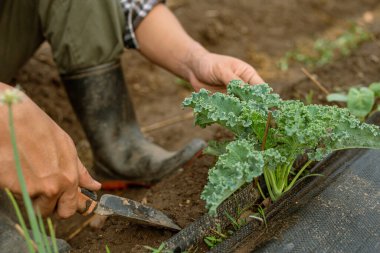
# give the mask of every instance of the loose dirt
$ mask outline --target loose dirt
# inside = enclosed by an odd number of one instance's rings
[[[283,1],[237,0],[233,1],[221,0],[169,0],[168,4],[189,33],[211,51],[236,56],[255,66],[264,79],[285,97],[302,97],[313,87],[297,67],[285,73],[277,69],[276,62],[284,53],[305,40],[312,41],[332,27],[344,25],[359,18],[367,11],[371,11],[378,4],[378,0],[349,1],[315,0],[305,1],[289,0]],[[126,51],[122,58],[127,83],[131,91],[139,122],[144,126],[183,114],[180,104],[191,92],[184,86],[180,85],[177,78],[144,59],[135,51]],[[20,71],[16,79],[31,98],[47,112],[73,139],[77,147],[80,158],[90,170],[92,163],[92,156],[89,145],[69,103],[47,44],[43,44],[36,54]],[[181,226],[185,226],[201,216],[205,211],[203,202],[199,198],[202,188],[206,182],[207,172],[214,162],[213,157],[201,156],[192,163],[168,178],[149,189],[142,188],[126,190],[112,193],[138,200],[143,200],[154,207],[161,209],[174,219]],[[172,236],[172,232],[135,225],[117,217],[108,219],[102,230],[84,229],[80,234],[70,241],[74,252],[104,252],[106,244],[112,252],[130,252],[138,245],[158,246],[164,240]],[[343,59],[316,72],[319,78],[330,90],[337,86],[343,88],[354,84],[371,82],[380,80],[380,66],[375,57],[380,57],[379,36],[373,41],[365,44],[351,57]],[[177,149],[196,136],[208,140],[225,135],[216,127],[201,129],[193,127],[192,120],[185,120],[170,126],[146,133],[148,139],[170,150]],[[80,224],[84,222],[84,218],[77,216],[65,221],[56,222],[58,237],[65,238]],[[316,96],[317,102],[324,98]]]

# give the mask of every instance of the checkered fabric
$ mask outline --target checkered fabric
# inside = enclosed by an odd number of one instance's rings
[[[134,31],[138,26],[141,22],[153,8],[156,5],[160,3],[165,3],[165,0],[120,0],[121,4],[125,17],[126,22],[126,26],[124,36],[124,43],[127,48],[139,48],[138,43],[136,39]]]

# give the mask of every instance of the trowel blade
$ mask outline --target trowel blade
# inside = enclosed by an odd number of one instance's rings
[[[178,231],[182,229],[171,219],[166,215],[160,211],[146,205],[140,203],[136,201],[109,194],[105,194],[101,196],[101,197],[97,207],[94,212],[100,215],[117,215],[122,216],[133,222],[134,222],[151,226],[166,228]]]

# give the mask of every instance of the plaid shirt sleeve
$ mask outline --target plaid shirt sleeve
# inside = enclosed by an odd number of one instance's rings
[[[138,26],[141,22],[153,8],[155,6],[160,3],[165,3],[166,0],[120,0],[123,11],[125,16],[126,24],[124,35],[124,43],[127,48],[138,48],[139,46],[135,36],[134,32]]]

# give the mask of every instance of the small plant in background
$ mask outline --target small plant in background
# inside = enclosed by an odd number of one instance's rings
[[[347,104],[347,108],[349,109],[351,113],[357,117],[362,121],[373,111],[379,111],[379,105],[375,106],[376,98],[380,98],[380,82],[371,83],[367,89],[367,87],[351,87],[347,93],[331,93],[326,97],[327,101],[332,102],[343,102]]]
[[[219,238],[215,236],[206,236],[204,239],[204,241],[209,248],[213,248],[217,245],[223,241],[223,239],[221,238]]]
[[[248,217],[255,219],[256,219],[264,223],[265,227],[267,227],[267,221],[264,208],[260,205],[259,205],[257,209],[257,213],[253,214]]]
[[[6,192],[14,208],[21,227],[20,233],[25,239],[28,250],[31,253],[37,252],[42,253],[58,253],[58,249],[56,241],[55,234],[51,220],[49,218],[47,222],[51,238],[49,242],[45,228],[45,225],[41,216],[39,213],[34,211],[31,199],[28,193],[25,179],[23,175],[18,151],[13,118],[13,113],[12,106],[22,100],[22,94],[18,88],[6,90],[0,95],[0,104],[5,104],[8,108],[8,118],[11,141],[17,174],[18,180],[19,181],[22,194],[22,198],[26,209],[27,215],[32,231],[31,236],[26,226],[26,223],[22,215],[19,207],[14,197],[10,191],[6,188]]]
[[[345,32],[339,36],[334,40],[321,39],[317,39],[314,44],[313,51],[309,54],[301,52],[298,49],[291,51],[286,52],[284,56],[279,60],[278,65],[280,69],[284,71],[288,70],[290,62],[298,62],[303,64],[309,67],[319,67],[331,62],[334,59],[339,56],[347,56],[363,42],[370,40],[372,36],[367,30],[360,26],[356,24],[354,24]]]
[[[159,247],[158,248],[154,248],[149,246],[144,246],[144,248],[148,250],[152,253],[170,253],[170,251],[166,250],[165,249],[165,243],[161,243]]]
[[[308,105],[314,104],[313,103],[314,95],[315,95],[313,90],[310,90],[305,96],[304,101],[305,99],[305,104]]]
[[[247,223],[246,219],[242,218],[240,218],[241,214],[240,212],[237,213],[237,217],[239,218],[234,218],[233,216],[226,212],[225,211],[225,216],[227,217],[230,222],[230,223],[235,231],[239,230],[239,229]]]
[[[224,234],[223,232],[220,224],[216,224],[216,228],[215,229],[211,229],[212,235],[209,235],[205,237],[203,239],[205,243],[209,248],[213,248],[227,238],[228,238],[228,235]]]

